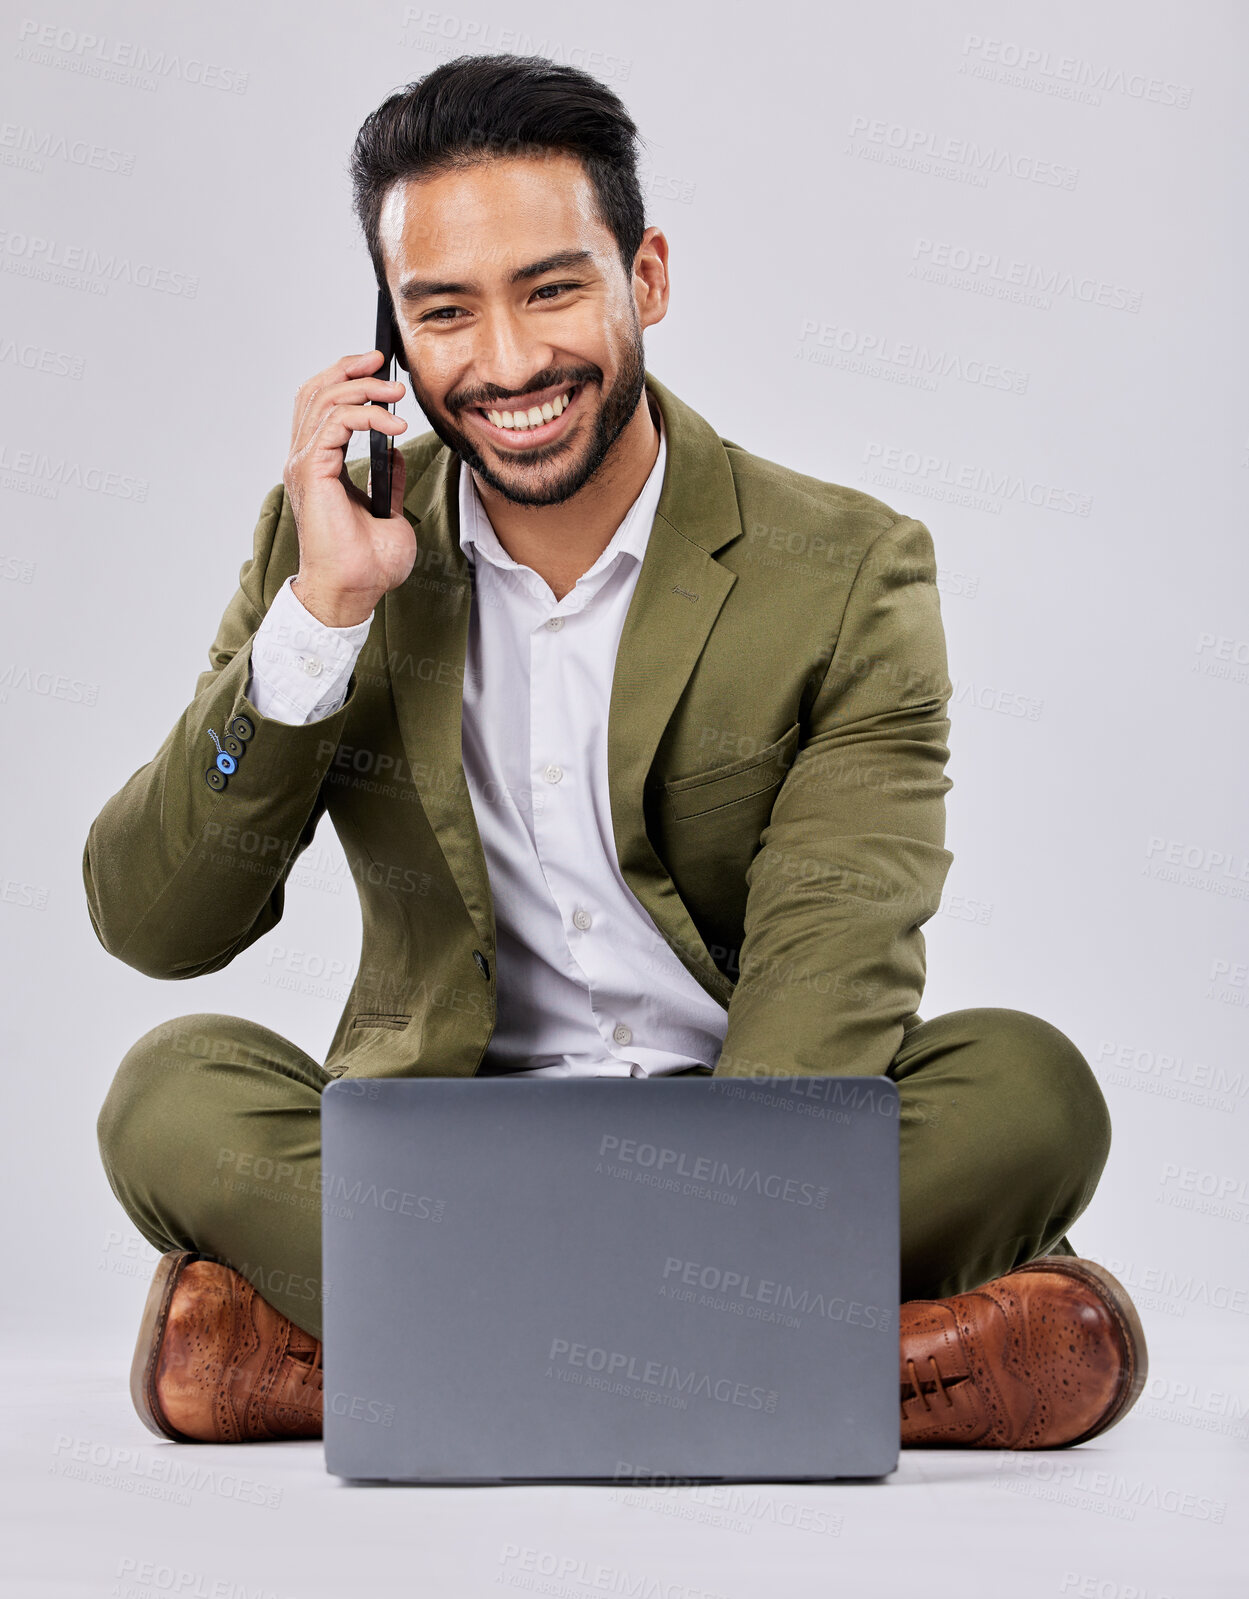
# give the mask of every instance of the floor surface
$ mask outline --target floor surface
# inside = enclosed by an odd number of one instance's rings
[[[806,1594],[937,1599],[1245,1599],[1249,1594],[1249,1357],[1240,1315],[1197,1321],[1190,1316],[1147,1320],[1151,1365],[1146,1392],[1128,1418],[1090,1445],[1055,1452],[903,1451],[898,1472],[879,1483],[806,1488],[777,1485],[651,1489],[622,1487],[374,1488],[345,1485],[325,1473],[320,1443],[223,1447],[167,1445],[145,1431],[129,1405],[126,1350],[9,1350],[0,1365],[7,1415],[3,1441],[4,1591],[24,1599],[335,1599],[464,1598],[520,1592],[579,1599],[615,1594],[635,1599],[759,1599]]]

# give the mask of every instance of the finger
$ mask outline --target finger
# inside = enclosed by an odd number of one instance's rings
[[[311,464],[317,476],[340,476],[341,464],[338,454],[349,442],[355,432],[374,430],[394,436],[406,430],[407,422],[382,407],[374,405],[339,405],[326,414],[299,453],[301,461]]]
[[[305,381],[296,392],[292,424],[292,446],[296,441],[309,406],[316,394],[331,384],[338,383],[376,371],[382,361],[382,352],[378,349],[343,356],[326,368]]]
[[[375,376],[339,382],[328,383],[321,389],[309,392],[305,409],[293,432],[292,450],[299,450],[317,429],[326,413],[339,404],[362,404],[368,401],[377,401],[384,405],[395,405],[406,391],[403,384]]]

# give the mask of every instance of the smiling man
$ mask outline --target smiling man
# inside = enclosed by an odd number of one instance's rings
[[[159,750],[100,811],[83,855],[91,920],[106,950],[149,975],[181,979],[217,970],[279,923],[289,871],[328,812],[361,893],[362,959],[324,1065],[266,1027],[231,1016],[191,1014],[146,1033],[124,1057],[99,1117],[100,1148],[113,1192],[161,1256],[136,1346],[131,1394],[149,1428],[181,1441],[315,1436],[321,1430],[320,1093],[331,1080],[403,1076],[889,1075],[901,1096],[901,1389],[903,1443],[1035,1449],[1084,1442],[1122,1418],[1145,1383],[1146,1350],[1132,1302],[1109,1272],[1076,1256],[1065,1233],[1091,1200],[1109,1148],[1109,1116],[1090,1067],[1056,1026],[1022,1011],[982,1007],[922,1020],[925,922],[936,910],[951,857],[944,844],[949,683],[929,530],[873,497],[767,462],[728,440],[645,369],[643,336],[669,309],[668,242],[643,216],[633,123],[615,95],[588,75],[536,57],[454,60],[388,99],[360,129],[352,162],[356,206],[380,284],[390,291],[411,388],[432,430],[396,448],[390,517],[370,514],[364,461],[344,461],[353,434],[406,431],[377,349],[340,358],[299,389],[283,482],[271,489],[195,694]]]

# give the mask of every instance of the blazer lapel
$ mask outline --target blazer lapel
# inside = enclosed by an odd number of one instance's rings
[[[662,412],[667,440],[665,477],[652,529],[620,639],[609,707],[608,740],[609,790],[616,847],[622,877],[689,971],[726,1006],[734,984],[719,971],[645,830],[644,795],[656,748],[737,576],[714,560],[714,553],[742,532],[734,484],[724,445],[706,421],[648,374],[647,385]]]
[[[464,676],[473,588],[472,569],[458,542],[458,457],[444,446],[405,492],[404,509],[416,529],[418,557],[408,580],[383,600],[383,626],[393,701],[409,765],[425,812],[483,945],[495,946],[494,914],[485,859],[463,771],[461,734]]]
[[[674,885],[647,837],[644,806],[647,779],[660,739],[736,577],[714,559],[715,552],[742,532],[733,478],[723,443],[708,423],[648,373],[645,382],[663,416],[667,441],[666,477],[619,643],[609,708],[608,738],[609,794],[621,875],[688,969],[725,1005],[734,985],[717,969]],[[444,447],[406,492],[404,508],[417,529],[418,559],[411,577],[384,601],[383,626],[396,713],[422,804],[481,939],[493,944],[495,928],[486,862],[463,774],[461,734],[464,671],[472,595],[472,569],[458,543],[458,458]]]

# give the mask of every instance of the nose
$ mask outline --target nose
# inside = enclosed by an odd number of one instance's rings
[[[508,310],[499,308],[485,313],[480,317],[476,328],[473,355],[473,374],[476,381],[519,394],[531,385],[531,380],[552,363],[552,347]]]

